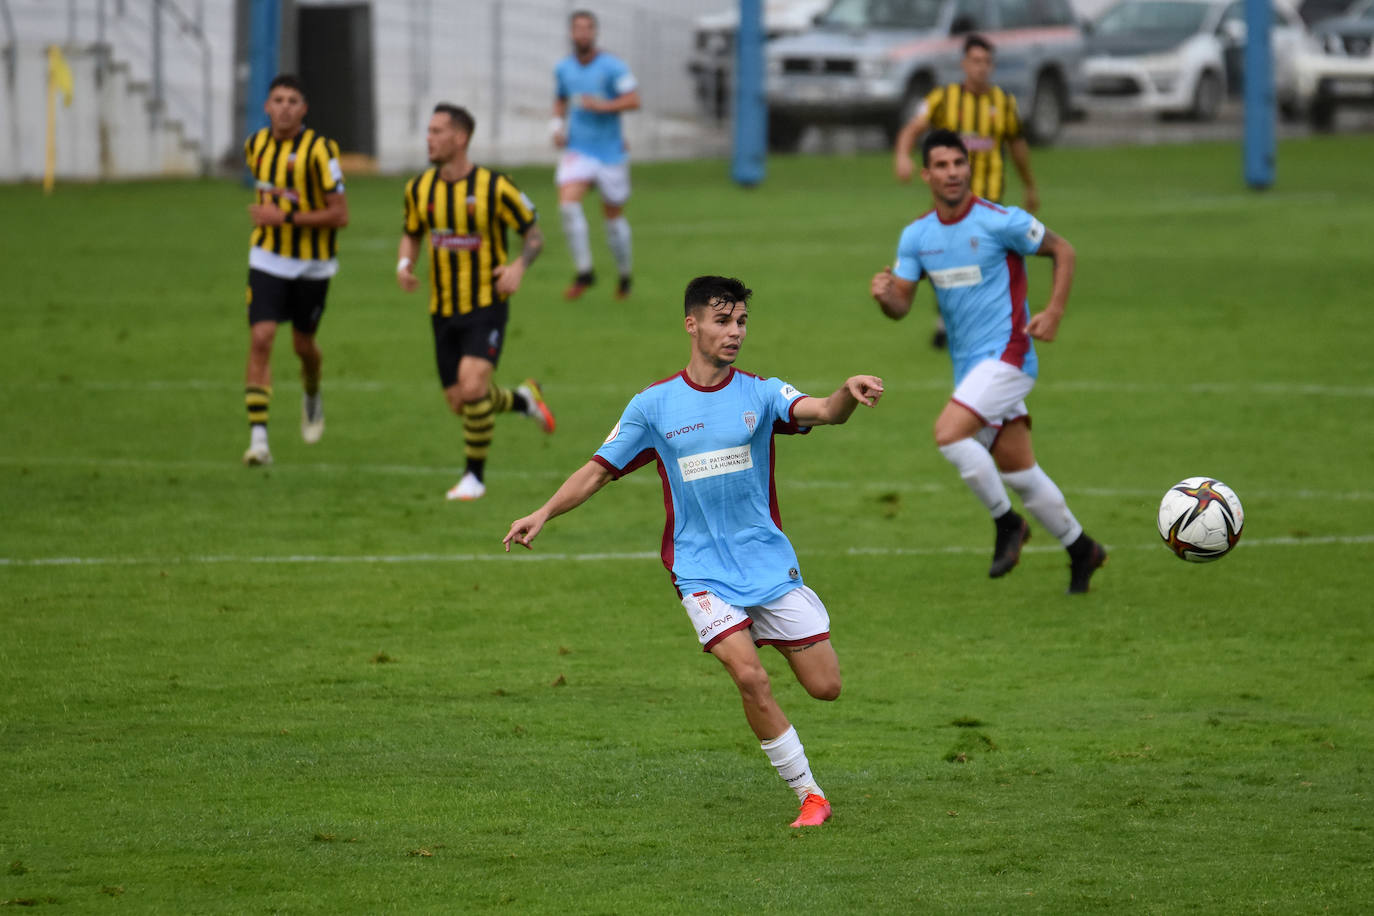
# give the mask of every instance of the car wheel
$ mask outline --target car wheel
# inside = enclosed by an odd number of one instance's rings
[[[1063,85],[1058,76],[1052,73],[1043,73],[1037,79],[1032,97],[1030,110],[1026,119],[1026,133],[1030,142],[1041,145],[1051,143],[1058,135],[1065,119],[1066,106]]]
[[[1190,115],[1194,120],[1205,122],[1215,120],[1219,113],[1222,101],[1223,89],[1218,75],[1211,71],[1204,71],[1200,76],[1194,90],[1192,106],[1190,110]]]
[[[768,148],[771,152],[788,153],[796,152],[799,147],[804,125],[784,116],[770,114],[768,120]]]

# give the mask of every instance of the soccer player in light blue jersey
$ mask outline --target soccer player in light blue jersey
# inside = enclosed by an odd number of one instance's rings
[[[808,432],[812,426],[844,423],[860,403],[874,407],[883,393],[881,378],[855,375],[827,398],[810,397],[778,378],[763,378],[733,368],[746,332],[750,291],[737,279],[708,276],[694,278],[686,289],[684,326],[692,342],[687,368],[643,390],[631,400],[599,450],[537,512],[513,522],[503,542],[508,552],[512,541],[528,547],[549,520],[582,504],[610,481],[653,462],[663,483],[667,515],[661,556],[702,647],[725,666],[737,686],[748,722],[769,760],[797,795],[802,809],[791,827],[817,826],[830,817],[831,807],[812,773],[801,740],[775,700],[756,646],[773,645],[784,655],[798,681],[815,699],[834,700],[842,690],[838,659],[829,639],[829,616],[818,595],[804,584],[794,549],[781,530],[774,477],[773,436]]]
[[[592,13],[581,9],[571,14],[569,22],[573,53],[559,62],[554,71],[556,90],[552,131],[555,146],[562,150],[554,179],[558,188],[561,221],[577,273],[564,295],[569,301],[579,298],[595,281],[587,221],[580,201],[594,184],[601,195],[607,239],[620,275],[615,298],[624,300],[631,291],[632,257],[631,229],[623,212],[631,191],[626,147],[621,128],[621,114],[641,107],[637,81],[627,65],[617,57],[597,48],[597,20]]]
[[[1087,592],[1092,573],[1106,562],[1106,550],[1085,533],[1067,505],[1062,492],[1034,459],[1026,398],[1035,384],[1039,366],[1032,340],[1053,341],[1068,299],[1075,265],[1074,248],[1022,209],[991,204],[971,194],[968,152],[957,133],[937,129],[924,140],[922,177],[932,191],[935,208],[908,226],[899,238],[896,268],[886,268],[871,280],[871,293],[887,316],[899,320],[910,311],[917,281],[928,276],[947,328],[956,389],[933,428],[937,446],[992,515],[997,535],[989,577],[1002,577],[1017,564],[1030,526],[1012,507],[1005,485],[1016,491],[1027,511],[1060,540],[1070,555],[1070,594]],[[1029,315],[1025,255],[1041,255],[1053,260],[1052,291],[1043,311]]]

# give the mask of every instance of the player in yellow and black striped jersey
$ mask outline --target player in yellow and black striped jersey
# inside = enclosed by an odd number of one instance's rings
[[[899,131],[894,150],[894,171],[899,181],[908,182],[914,171],[912,155],[917,139],[929,128],[953,130],[967,146],[972,173],[971,188],[973,195],[992,202],[1001,202],[1006,185],[1006,160],[1002,152],[1005,145],[1020,176],[1023,187],[1023,209],[1033,213],[1039,207],[1038,193],[1030,166],[1029,146],[1025,137],[1015,98],[991,82],[994,63],[994,49],[984,36],[973,34],[966,39],[961,64],[965,77],[963,82],[937,87],[926,96],[915,116]],[[945,343],[944,327],[937,316],[937,327],[932,339],[933,345],[940,349]]]
[[[330,279],[337,271],[337,232],[349,222],[337,144],[303,124],[308,107],[302,86],[293,76],[279,75],[271,82],[265,108],[270,123],[244,141],[245,160],[254,180],[256,201],[248,208],[254,227],[251,237],[247,299],[250,343],[245,382],[245,400],[250,420],[250,445],[243,458],[245,464],[260,465],[272,462],[267,435],[268,408],[271,395],[270,355],[279,322],[292,322],[294,348],[300,360],[303,385],[301,437],[309,444],[318,441],[324,430],[324,414],[319,392],[321,356],[315,337],[324,309]]]
[[[447,494],[448,499],[471,500],[483,496],[485,462],[493,436],[495,413],[517,410],[537,421],[545,432],[552,432],[556,422],[533,378],[513,390],[494,385],[491,377],[501,354],[509,311],[509,299],[518,289],[524,273],[542,251],[543,239],[534,205],[507,176],[471,162],[467,155],[475,123],[468,110],[443,102],[435,108],[428,127],[427,144],[431,167],[405,185],[403,232],[398,250],[397,280],[403,291],[412,292],[420,286],[414,270],[428,238],[429,302],[438,373],[450,408],[463,418],[466,465],[462,478]],[[509,229],[524,237],[519,257],[511,259],[508,246]]]

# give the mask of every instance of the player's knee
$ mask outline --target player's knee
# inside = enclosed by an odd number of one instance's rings
[[[743,698],[748,702],[759,704],[767,702],[771,697],[771,685],[766,671],[762,666],[757,664],[744,667],[731,672]]]
[[[842,683],[838,673],[833,676],[804,685],[810,696],[816,699],[826,701],[834,701],[841,695]]]

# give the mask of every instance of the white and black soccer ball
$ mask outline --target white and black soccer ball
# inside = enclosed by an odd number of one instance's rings
[[[1157,525],[1159,533],[1165,544],[1180,558],[1192,562],[1209,562],[1230,553],[1241,537],[1244,521],[1242,504],[1234,491],[1219,480],[1201,476],[1187,478],[1169,489],[1164,495],[1159,507]]]

